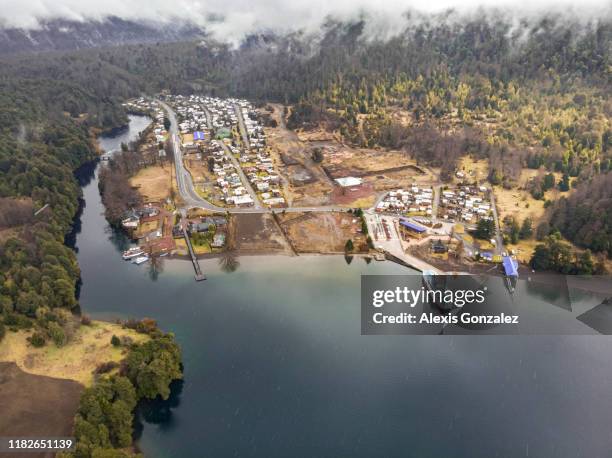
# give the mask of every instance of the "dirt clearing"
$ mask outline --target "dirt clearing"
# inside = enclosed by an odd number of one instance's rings
[[[248,254],[263,253],[278,253],[291,254],[292,250],[283,233],[271,214],[237,214],[233,216],[234,222],[230,231],[230,237],[232,237],[231,245],[242,253]]]
[[[343,253],[347,240],[352,239],[356,252],[367,251],[366,239],[361,232],[361,220],[356,216],[346,213],[293,213],[280,216],[281,223],[297,253]]]
[[[145,202],[162,202],[172,196],[171,189],[173,186],[176,190],[176,185],[173,176],[173,167],[170,163],[163,167],[159,166],[151,166],[140,170],[135,176],[130,179],[130,184],[138,189]]]
[[[15,363],[0,363],[0,406],[2,406],[2,415],[0,415],[0,431],[3,436],[71,436],[74,416],[77,410],[83,386],[74,381],[29,374],[23,371]],[[21,453],[14,455],[20,457],[52,457],[52,453]]]

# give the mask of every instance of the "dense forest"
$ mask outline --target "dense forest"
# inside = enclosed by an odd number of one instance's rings
[[[556,202],[552,213],[551,226],[555,227],[566,237],[577,245],[595,252],[606,253],[608,257],[612,259],[612,172],[593,178],[590,182],[580,184],[575,191],[568,197],[563,197]]]
[[[126,119],[120,105],[105,101],[98,102],[96,97],[69,83],[45,80],[4,79],[0,84],[0,204],[3,214],[0,218],[0,304],[5,323],[36,318],[37,310],[42,307],[71,309],[76,306],[75,288],[80,273],[73,251],[64,245],[64,236],[69,231],[79,204],[80,190],[72,172],[84,163],[95,158],[95,149],[90,138],[93,132],[122,125]],[[71,104],[76,104],[83,113],[93,113],[74,118],[64,113]]]

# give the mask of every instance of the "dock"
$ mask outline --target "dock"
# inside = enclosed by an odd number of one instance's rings
[[[202,272],[198,261],[192,246],[190,238],[187,232],[186,228],[183,228],[183,233],[188,249],[192,262],[195,272],[195,280],[200,281],[207,280],[205,276]]]

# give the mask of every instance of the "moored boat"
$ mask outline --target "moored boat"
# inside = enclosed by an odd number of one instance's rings
[[[147,256],[138,256],[140,257],[136,257],[132,262],[137,265],[139,265],[149,260],[149,257]]]
[[[122,257],[124,260],[128,260],[142,255],[144,254],[144,251],[139,247],[135,247],[127,250],[123,252]]]

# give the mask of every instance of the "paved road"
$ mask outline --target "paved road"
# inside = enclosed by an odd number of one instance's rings
[[[238,161],[235,157],[232,152],[226,144],[222,140],[221,143],[226,155],[230,160],[234,166],[241,180],[243,185],[246,189],[250,195],[253,200],[255,209],[256,208],[261,210],[262,206],[258,196],[248,179],[244,173]]]
[[[179,192],[187,207],[200,207],[208,210],[225,212],[224,208],[216,206],[202,198],[198,195],[194,187],[193,181],[191,176],[184,166],[180,140],[179,139],[178,125],[174,111],[166,103],[160,102],[166,112],[171,123],[170,132],[170,136],[173,147],[177,186]]]
[[[243,139],[243,143],[246,149],[250,149],[250,142],[242,113],[241,107],[234,103],[233,107],[237,117],[240,131]]]
[[[222,145],[229,156],[237,170],[245,186],[255,203],[255,208],[261,208],[262,206],[258,196],[254,189],[252,187],[249,181],[243,172],[237,160],[225,144]],[[250,152],[250,142],[241,109],[236,103],[233,107],[237,117],[239,126],[243,140],[243,145],[246,152]]]

